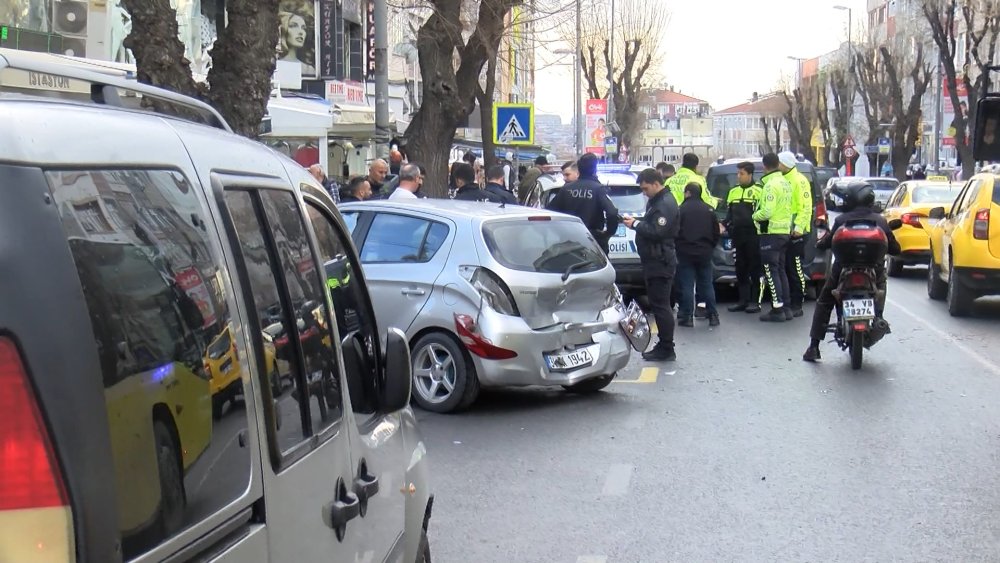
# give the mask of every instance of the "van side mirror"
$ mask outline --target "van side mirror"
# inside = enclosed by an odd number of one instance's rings
[[[978,161],[989,161],[1000,160],[1000,94],[988,94],[977,102],[977,112],[974,131],[972,135],[973,139],[973,158]]]
[[[935,207],[930,210],[928,214],[929,218],[940,220],[945,218],[946,214],[944,207]]]
[[[380,411],[387,413],[395,412],[404,409],[409,403],[412,386],[412,368],[410,350],[405,334],[397,328],[388,328],[385,349],[384,383],[381,388],[380,405]]]

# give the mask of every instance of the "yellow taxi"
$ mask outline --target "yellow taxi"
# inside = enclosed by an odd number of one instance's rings
[[[913,180],[902,183],[893,192],[887,202],[883,214],[887,220],[899,219],[904,224],[894,232],[901,247],[901,255],[887,258],[887,268],[889,276],[900,276],[905,265],[922,265],[928,263],[930,256],[930,241],[926,227],[932,226],[938,221],[929,217],[929,212],[936,207],[944,207],[945,211],[949,211],[952,203],[963,186],[959,183],[952,183],[945,177],[932,177],[925,180]]]
[[[992,165],[985,168],[965,183],[950,209],[940,206],[929,211],[929,217],[939,221],[929,229],[931,259],[928,274],[928,296],[933,299],[946,299],[951,316],[965,316],[971,314],[974,300],[983,295],[1000,294],[1000,165]]]
[[[205,371],[210,375],[210,386],[212,398],[212,411],[215,418],[219,418],[222,412],[222,408],[227,401],[231,401],[243,393],[242,378],[243,372],[236,349],[231,325],[227,325],[219,335],[211,342],[207,348],[204,360]],[[266,337],[264,341],[265,363],[268,380],[275,395],[280,394],[281,382],[278,373],[273,344]]]

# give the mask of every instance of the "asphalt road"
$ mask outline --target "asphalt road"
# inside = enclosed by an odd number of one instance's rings
[[[694,329],[677,329],[678,362],[648,366],[637,356],[608,390],[588,397],[552,390],[516,390],[487,392],[468,413],[442,416],[418,411],[431,459],[436,500],[429,534],[435,562],[458,562],[873,561],[1000,561],[1000,415],[996,406],[1000,388],[1000,301],[981,303],[977,318],[952,320],[942,303],[928,300],[921,268],[890,281],[887,313],[894,332],[867,353],[863,370],[851,372],[847,354],[826,343],[822,364],[802,363],[812,303],[805,317],[779,325],[759,323],[755,316],[722,312],[722,326],[711,330],[701,318]]]

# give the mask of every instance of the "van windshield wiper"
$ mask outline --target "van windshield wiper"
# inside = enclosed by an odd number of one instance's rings
[[[585,267],[593,265],[595,263],[589,259],[570,265],[564,273],[561,278],[564,283],[574,271],[581,269]]]

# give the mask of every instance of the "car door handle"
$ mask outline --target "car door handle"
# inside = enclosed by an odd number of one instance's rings
[[[425,290],[421,289],[415,289],[405,288],[401,290],[402,295],[413,296],[422,296],[426,294]]]
[[[325,506],[323,512],[323,519],[325,524],[335,530],[338,541],[342,541],[346,532],[346,525],[352,519],[358,517],[361,513],[361,502],[356,494],[348,490],[342,479],[338,479],[337,486],[337,495],[336,499]]]
[[[354,492],[361,502],[362,508],[362,517],[366,510],[369,499],[378,493],[380,489],[378,478],[367,471],[367,468],[363,464],[361,470],[354,481]]]

